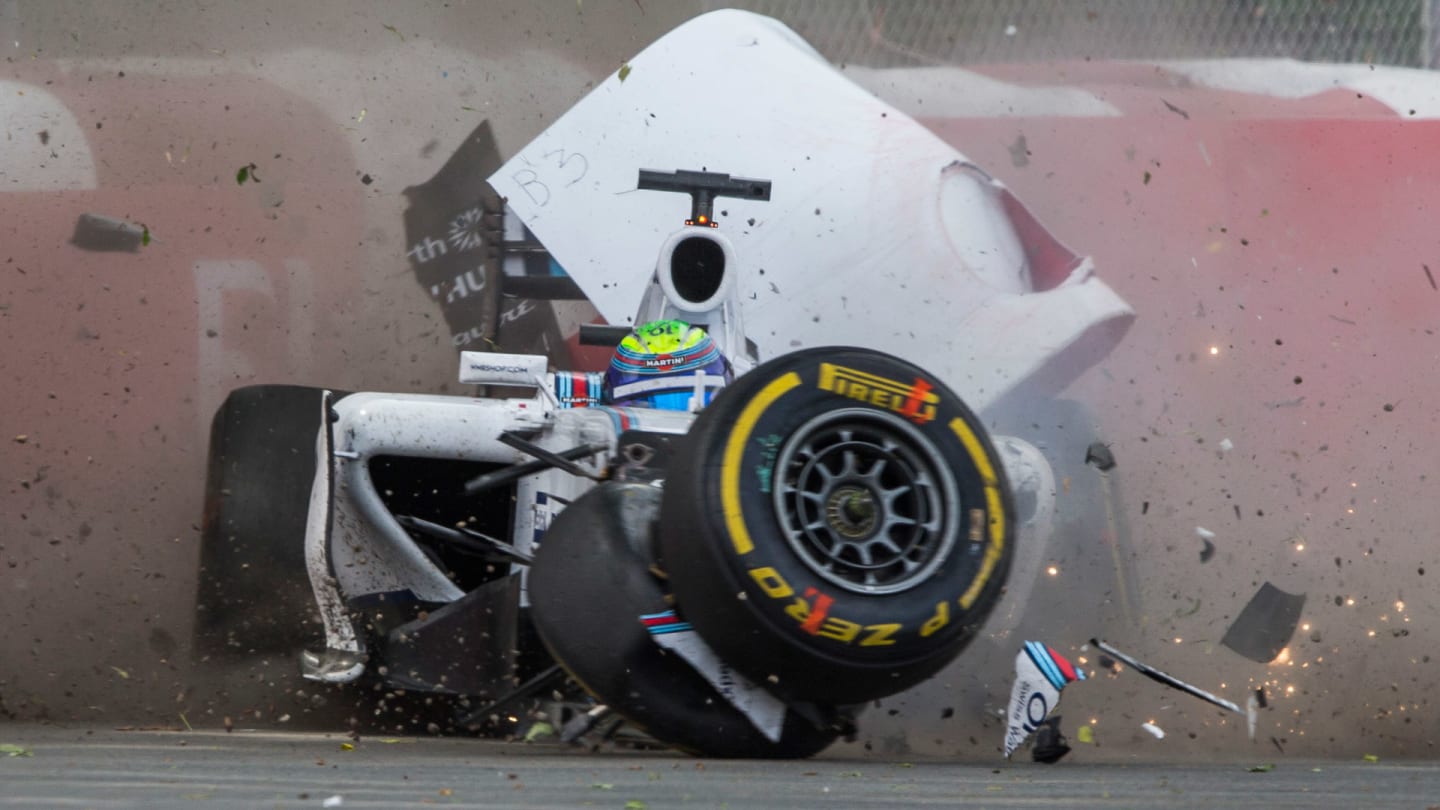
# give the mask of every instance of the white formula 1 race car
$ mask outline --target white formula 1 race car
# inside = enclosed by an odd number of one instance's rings
[[[661,245],[657,266],[631,327],[594,327],[585,339],[618,346],[608,372],[550,371],[544,356],[463,352],[460,381],[525,394],[512,397],[347,393],[293,386],[255,386],[234,391],[214,419],[208,486],[197,641],[212,659],[259,652],[294,654],[306,678],[464,697],[454,722],[474,729],[528,701],[560,696],[578,708],[564,729],[567,739],[628,723],[667,745],[709,756],[807,757],[854,730],[856,707],[912,687],[955,660],[1000,599],[1016,538],[1015,480],[1032,515],[1054,491],[1046,461],[1024,441],[993,441],[965,403],[938,378],[899,357],[861,347],[808,348],[759,361],[741,323],[735,250],[713,223],[716,197],[769,200],[770,183],[711,172],[642,170],[637,188],[690,194],[691,217]]]

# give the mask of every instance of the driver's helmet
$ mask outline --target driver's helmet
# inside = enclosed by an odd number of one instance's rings
[[[638,326],[620,342],[606,372],[606,401],[610,405],[684,411],[697,410],[710,402],[716,391],[732,379],[729,364],[714,341],[702,328],[677,320],[658,320]]]

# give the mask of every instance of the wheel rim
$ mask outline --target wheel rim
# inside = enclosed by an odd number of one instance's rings
[[[774,495],[777,520],[790,548],[814,573],[846,590],[866,594],[886,594],[907,590],[927,580],[947,557],[956,541],[956,516],[959,512],[958,486],[951,471],[916,427],[895,415],[859,408],[829,412],[804,423],[785,444],[777,458]]]

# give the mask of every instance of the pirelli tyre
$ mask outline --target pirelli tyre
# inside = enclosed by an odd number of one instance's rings
[[[317,631],[307,622],[315,610],[302,553],[309,496],[315,468],[315,440],[320,421],[321,388],[284,385],[256,385],[233,390],[212,419],[202,529],[195,637],[198,656],[220,660],[297,650]]]
[[[1014,507],[1003,469],[981,423],[953,392],[921,368],[887,354],[860,348],[821,348],[792,353],[763,364],[721,392],[698,417],[676,455],[688,461],[667,472],[660,524],[662,559],[681,614],[725,661],[786,699],[836,704],[859,703],[899,692],[938,672],[966,646],[999,597],[1012,551]]]

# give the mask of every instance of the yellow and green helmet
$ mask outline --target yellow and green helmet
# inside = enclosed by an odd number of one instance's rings
[[[702,328],[674,319],[654,321],[638,326],[620,342],[606,373],[607,403],[619,406],[656,408],[670,410],[696,410],[709,402],[715,392],[732,379],[729,364],[714,341]]]

